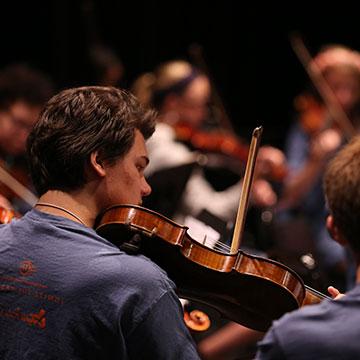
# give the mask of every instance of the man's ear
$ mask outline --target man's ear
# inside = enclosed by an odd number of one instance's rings
[[[104,161],[100,159],[98,151],[95,151],[91,153],[90,158],[90,166],[95,172],[97,174],[101,177],[103,177],[106,175],[106,171],[104,165]]]
[[[344,246],[348,243],[346,239],[341,232],[335,223],[332,215],[328,215],[326,221],[326,226],[328,231],[330,235],[335,241]]]

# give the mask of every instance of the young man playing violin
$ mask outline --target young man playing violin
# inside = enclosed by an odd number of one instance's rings
[[[335,300],[325,300],[320,304],[306,307],[286,315],[279,320],[275,322],[265,337],[259,344],[257,359],[357,359],[360,355],[360,345],[358,337],[360,328],[360,285],[360,230],[359,225],[360,203],[360,137],[355,137],[352,142],[344,147],[330,162],[325,173],[323,183],[329,214],[326,221],[327,228],[334,239],[342,245],[348,245],[354,254],[357,268],[356,281],[357,285],[345,295]],[[332,289],[332,294],[336,295],[336,291]]]
[[[181,305],[174,291],[174,285],[157,265],[141,255],[128,255],[96,233],[93,227],[97,216],[108,207],[115,204],[141,204],[142,200],[151,190],[144,177],[144,170],[149,162],[145,141],[154,132],[155,114],[141,107],[134,97],[123,91],[109,87],[84,87],[62,91],[48,102],[28,140],[28,152],[32,178],[40,199],[33,209],[20,219],[0,227],[0,325],[1,333],[0,354],[3,359],[22,359],[26,358],[49,359],[198,359],[196,348],[184,324]]]

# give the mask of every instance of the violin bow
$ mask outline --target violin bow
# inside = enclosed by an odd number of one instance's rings
[[[34,206],[38,199],[34,194],[9,173],[1,166],[0,167],[0,182],[1,182],[10,189],[23,200],[28,204],[31,206]]]
[[[261,126],[254,129],[250,146],[244,177],[236,220],[234,230],[231,246],[230,253],[237,253],[240,247],[240,243],[243,235],[245,223],[245,219],[248,206],[250,192],[253,179],[256,161],[257,153],[258,155],[259,146],[263,129]]]
[[[333,91],[330,87],[317,64],[313,60],[300,35],[296,34],[292,34],[290,37],[290,41],[293,49],[299,60],[308,74],[312,82],[321,96],[333,119],[339,126],[348,140],[352,138],[356,134],[356,130],[337,99]]]
[[[191,44],[188,50],[190,55],[192,58],[196,66],[203,71],[203,72],[208,78],[210,82],[211,86],[211,91],[213,103],[220,113],[220,126],[224,129],[228,131],[232,134],[235,134],[234,128],[228,114],[224,104],[215,84],[214,80],[211,74],[204,57],[203,54],[202,46],[194,43],[195,44]]]

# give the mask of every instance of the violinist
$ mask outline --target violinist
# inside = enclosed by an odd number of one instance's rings
[[[44,73],[21,64],[12,64],[0,71],[0,166],[24,186],[32,188],[25,157],[25,146],[27,137],[38,117],[40,111],[45,102],[49,99],[53,91],[53,87],[51,82]],[[0,204],[6,208],[13,207],[18,211],[24,213],[30,206],[2,182],[4,178],[0,177],[0,197],[3,201]]]
[[[321,270],[325,272],[331,283],[335,284],[342,290],[354,284],[351,278],[351,260],[347,256],[345,249],[330,239],[325,227],[325,217],[326,213],[321,185],[321,178],[325,167],[328,161],[345,141],[345,134],[336,122],[330,109],[317,91],[306,91],[295,99],[296,119],[289,132],[286,142],[286,155],[289,166],[289,172],[284,184],[284,192],[279,207],[287,210],[278,213],[278,222],[293,229],[289,232],[291,237],[304,232],[299,229],[292,228],[292,224],[304,228],[309,224],[308,231],[313,240],[315,258]],[[334,97],[338,106],[342,109],[355,129],[359,129],[360,123],[360,53],[345,47],[336,45],[326,47],[317,54],[309,65],[319,71]],[[296,219],[304,219],[303,222],[292,221]],[[301,243],[305,239],[297,239]]]
[[[289,359],[358,359],[360,354],[360,344],[358,340],[359,329],[360,279],[360,234],[359,230],[360,196],[359,192],[360,184],[360,139],[358,135],[332,159],[325,172],[323,183],[329,214],[326,220],[326,225],[333,239],[342,245],[348,245],[353,253],[356,260],[356,286],[345,295],[335,300],[325,300],[320,304],[311,306],[289,313],[274,323],[263,340],[259,344],[258,353],[256,359]]]
[[[213,152],[217,152],[217,163],[219,167],[220,179],[224,178],[228,162],[226,147],[227,143],[236,143],[235,148],[237,148],[235,164],[239,173],[243,166],[246,155],[245,145],[241,145],[241,141],[233,135],[222,141],[225,137],[221,129],[205,131],[207,120],[210,114],[209,109],[209,104],[211,97],[211,88],[209,78],[202,72],[184,60],[175,60],[161,64],[154,72],[142,75],[134,84],[132,90],[144,103],[151,102],[159,113],[159,121],[154,135],[148,143],[149,152],[152,160],[146,172],[149,177],[165,169],[171,169],[186,164],[197,163],[182,190],[182,194],[177,203],[175,214],[165,214],[173,217],[178,222],[183,223],[186,216],[190,215],[195,217],[205,210],[225,222],[233,221],[236,214],[241,188],[241,178],[239,174],[232,183],[219,185],[207,176],[207,169],[211,160]],[[264,205],[273,205],[276,201],[276,195],[268,182],[262,179],[257,179],[253,185],[252,201],[257,204]],[[264,152],[269,160],[283,162],[283,155],[275,149],[267,148]],[[204,141],[191,141],[200,138]]]
[[[20,219],[0,227],[0,278],[1,282],[0,303],[0,323],[1,333],[0,352],[4,358],[21,359],[25,357],[49,359],[55,357],[63,359],[199,359],[196,349],[185,325],[179,300],[174,291],[174,285],[157,265],[141,255],[128,255],[117,247],[97,234],[93,228],[97,215],[113,204],[129,204],[140,205],[143,197],[149,194],[151,190],[143,175],[149,161],[145,143],[154,131],[155,114],[142,107],[134,97],[126,92],[112,87],[83,87],[65,90],[54,96],[46,105],[28,139],[27,148],[32,179],[40,198],[36,205]]]

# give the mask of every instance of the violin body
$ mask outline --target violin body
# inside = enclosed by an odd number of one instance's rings
[[[180,122],[174,126],[174,128],[177,140],[189,145],[193,149],[206,154],[211,160],[211,155],[217,155],[220,161],[209,161],[214,163],[221,162],[228,165],[229,169],[238,169],[233,172],[238,173],[244,170],[243,167],[247,162],[249,151],[249,146],[243,143],[239,138],[234,135],[217,131],[205,131],[196,129],[186,124]],[[283,180],[287,173],[287,169],[285,164],[275,164],[269,161],[268,165],[269,167],[268,176],[270,180],[279,181]]]
[[[178,140],[188,143],[194,149],[222,154],[235,158],[244,163],[246,163],[249,149],[246,145],[242,143],[233,135],[212,131],[206,131],[198,130],[186,124],[179,123],[175,125],[174,129]]]
[[[210,248],[191,238],[187,232],[187,227],[179,225],[163,216],[152,211],[138,206],[124,205],[118,205],[107,209],[99,218],[96,230],[99,234],[117,245],[122,246],[124,238],[130,250],[136,248],[134,252],[138,252],[148,257],[166,271],[168,275],[176,284],[179,297],[203,303],[213,308],[225,317],[255,330],[266,331],[274,320],[280,317],[285,313],[300,308],[305,298],[306,292],[305,287],[301,279],[295,272],[283,265],[272,260],[248,254],[242,251],[232,254],[227,254]],[[134,234],[140,236],[141,240],[137,239],[134,245]]]

